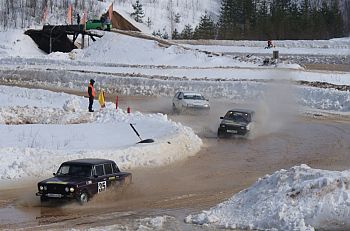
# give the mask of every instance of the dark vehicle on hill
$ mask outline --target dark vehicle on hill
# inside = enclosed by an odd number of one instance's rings
[[[132,174],[127,172],[121,172],[115,162],[111,160],[101,159],[80,159],[76,160],[73,160],[62,163],[57,172],[54,173],[54,177],[44,180],[38,183],[38,191],[35,195],[40,196],[41,202],[53,199],[72,199],[76,200],[82,204],[86,203],[93,196],[106,190],[112,186],[123,186],[131,183]]]
[[[99,30],[105,30],[110,31],[111,27],[111,23],[109,22],[102,22],[102,21],[98,19],[93,19],[95,20],[88,20],[86,23],[86,30],[94,29]]]
[[[232,109],[227,112],[224,117],[220,117],[222,120],[218,129],[218,134],[217,134],[219,138],[225,137],[229,137],[235,135],[245,136],[249,134],[251,131],[254,125],[254,117],[255,113],[253,110],[243,109]]]

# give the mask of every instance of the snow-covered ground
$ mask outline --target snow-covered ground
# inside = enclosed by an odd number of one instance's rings
[[[170,216],[164,215],[166,216],[160,216],[141,218],[131,221],[133,222],[127,221],[123,224],[108,225],[108,226],[90,228],[76,229],[72,229],[71,231],[85,230],[88,231],[104,231],[125,230],[149,230],[158,231],[169,230],[173,230],[173,222],[177,222],[175,218]],[[128,215],[130,214],[125,213],[119,213],[118,212],[117,217]],[[113,213],[112,216],[114,215]]]
[[[19,179],[24,180],[29,177],[42,177],[51,173],[57,169],[60,163],[71,159],[86,158],[102,158],[113,159],[123,169],[133,169],[139,167],[151,167],[165,165],[192,155],[199,151],[202,141],[188,128],[168,120],[166,115],[160,114],[144,115],[138,112],[129,114],[119,108],[117,112],[113,103],[107,103],[107,107],[100,110],[97,100],[94,104],[96,113],[87,113],[87,99],[62,93],[55,93],[43,90],[27,89],[14,87],[0,86],[0,181]],[[156,141],[150,144],[135,144],[140,140],[130,127],[130,123],[134,124],[143,139],[152,138]]]
[[[281,170],[260,179],[250,187],[238,193],[228,200],[208,210],[196,215],[190,215],[186,217],[186,222],[204,225],[212,225],[217,227],[234,229],[265,230],[332,230],[350,230],[350,224],[349,218],[350,208],[350,192],[349,188],[350,178],[350,171],[345,171],[341,172],[337,171],[330,171],[310,168],[306,165],[302,165],[285,170]]]
[[[239,41],[225,40],[221,41],[215,40],[207,41],[203,41],[206,45],[200,45],[201,41],[185,41],[188,43],[192,43],[197,45],[182,44],[185,46],[197,49],[201,49],[213,52],[232,53],[239,53],[262,54],[271,54],[273,50],[278,50],[281,55],[286,54],[290,55],[294,54],[305,55],[350,55],[350,37],[345,38],[339,38],[327,40],[280,40],[272,41],[275,47],[271,49],[264,49],[267,45],[267,41],[260,41],[238,40]],[[180,43],[182,41],[177,41]]]

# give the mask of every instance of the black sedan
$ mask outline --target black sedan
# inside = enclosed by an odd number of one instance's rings
[[[251,131],[253,126],[253,120],[255,113],[253,110],[243,109],[232,109],[227,112],[224,117],[220,117],[222,120],[218,129],[218,134],[217,134],[219,138],[225,137],[229,137],[235,135],[244,136],[248,135]]]
[[[58,170],[54,175],[54,177],[47,179],[38,183],[38,191],[35,195],[40,196],[41,201],[46,201],[52,199],[74,199],[83,204],[87,202],[93,196],[106,190],[112,186],[125,185],[131,183],[132,176],[131,173],[125,172],[121,172],[115,162],[111,160],[101,159],[79,159],[77,160],[73,160],[62,163]]]

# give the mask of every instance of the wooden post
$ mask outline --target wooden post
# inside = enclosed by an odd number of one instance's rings
[[[82,45],[81,49],[84,49],[85,38],[85,34],[83,32],[82,35]]]

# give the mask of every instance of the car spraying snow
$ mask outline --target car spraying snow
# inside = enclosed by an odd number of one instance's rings
[[[253,120],[255,113],[253,110],[243,109],[232,109],[227,112],[224,117],[220,117],[222,120],[218,129],[218,134],[217,134],[219,138],[224,137],[228,137],[234,135],[240,135],[244,136],[249,134],[251,131],[254,125],[254,120]]]
[[[132,173],[125,172],[121,172],[115,162],[111,160],[99,159],[88,159],[73,160],[62,163],[54,177],[45,180],[38,183],[38,191],[35,195],[40,196],[41,201],[46,201],[50,199],[75,199],[82,204],[87,203],[90,198],[96,194],[106,191],[111,186],[125,185],[131,182]]]
[[[173,111],[178,112],[190,111],[201,110],[206,110],[206,111],[210,110],[210,107],[209,100],[205,98],[202,94],[194,92],[186,92],[178,91],[174,96],[172,102]]]

